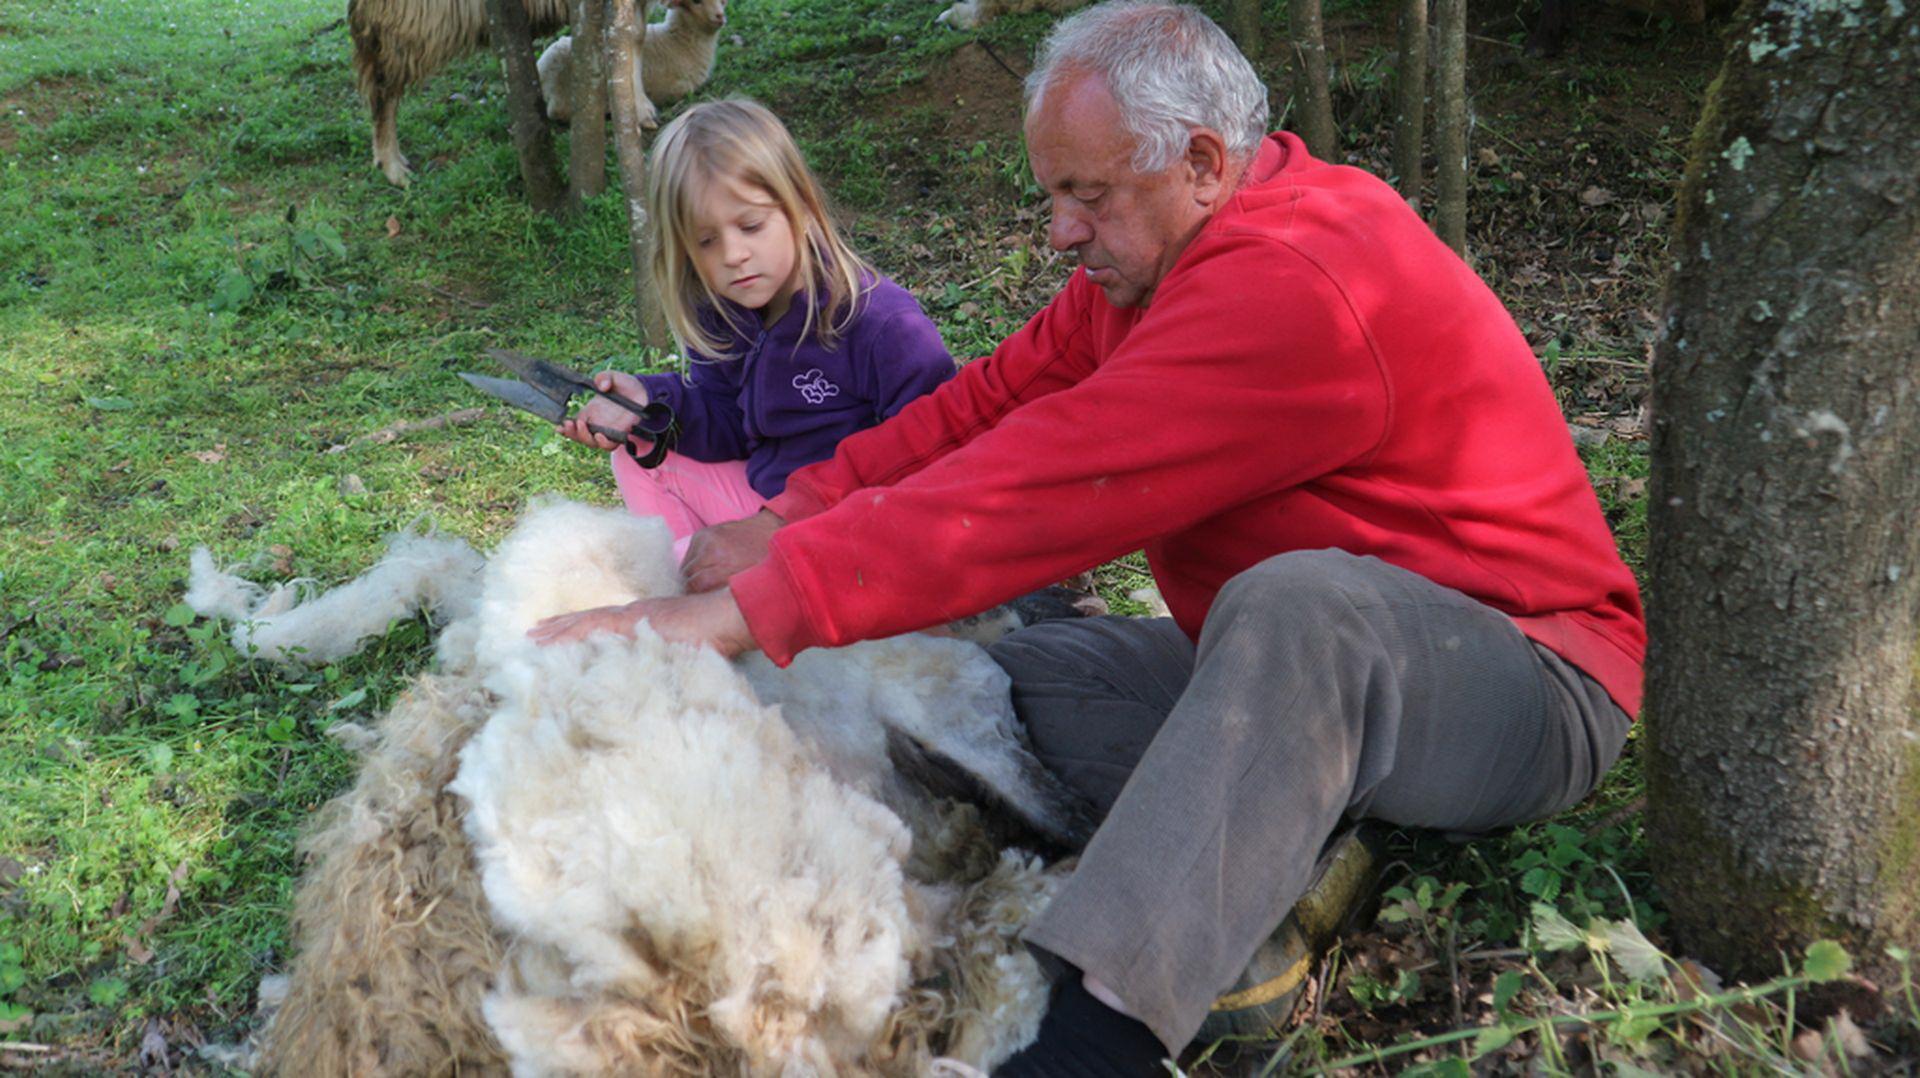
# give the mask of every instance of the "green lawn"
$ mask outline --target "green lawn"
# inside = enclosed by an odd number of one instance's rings
[[[351,758],[323,735],[329,723],[375,716],[427,657],[428,626],[408,622],[358,658],[297,675],[250,665],[179,605],[191,548],[207,544],[222,563],[253,559],[255,578],[341,580],[373,563],[387,534],[421,520],[482,543],[498,538],[527,495],[546,490],[612,503],[604,462],[503,411],[382,443],[355,439],[480,403],[454,376],[493,344],[592,365],[649,366],[632,325],[621,200],[608,195],[564,222],[531,213],[521,199],[493,60],[470,56],[417,90],[401,108],[401,143],[419,171],[410,190],[391,189],[372,171],[339,0],[176,0],[101,8],[68,0],[0,5],[0,582],[0,1026],[7,1038],[61,1047],[81,1070],[124,1066],[154,1018],[168,1036],[243,1034],[258,977],[282,966],[300,823],[349,778]],[[1017,83],[1000,62],[1020,67],[1045,18],[1008,18],[976,38],[933,27],[937,6],[918,1],[744,0],[733,10],[710,95],[749,92],[785,115],[844,208],[857,244],[921,297],[957,354],[979,355],[1034,310],[1065,272],[1037,241],[1045,225],[1017,140]],[[1530,900],[1619,917],[1624,886],[1654,924],[1632,813],[1589,832],[1591,820],[1636,796],[1637,772],[1627,765],[1585,815],[1465,850],[1425,845],[1410,851],[1415,871],[1468,884],[1459,919],[1493,945],[1516,941]],[[1620,442],[1592,457],[1602,494],[1636,558],[1644,535],[1643,442]],[[1104,575],[1117,600],[1138,574],[1118,565]]]

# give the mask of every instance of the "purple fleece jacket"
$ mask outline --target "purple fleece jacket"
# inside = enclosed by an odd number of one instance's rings
[[[856,317],[833,348],[823,347],[814,332],[800,338],[807,311],[799,298],[773,326],[762,329],[756,312],[733,307],[734,326],[713,311],[703,312],[702,326],[727,345],[736,358],[718,359],[692,354],[687,377],[672,373],[639,376],[651,399],[663,401],[674,410],[682,430],[676,450],[704,462],[746,459],[749,484],[769,500],[782,492],[792,471],[832,456],[842,438],[875,425],[953,376],[957,369],[937,330],[909,291],[879,275],[861,301]]]

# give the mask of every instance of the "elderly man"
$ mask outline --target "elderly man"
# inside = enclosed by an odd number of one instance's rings
[[[664,634],[789,661],[797,651],[940,625],[1143,546],[1173,618],[1043,622],[995,645],[1039,754],[1106,813],[1078,868],[1026,939],[1062,975],[1037,1042],[1002,1068],[1005,1074],[1148,1074],[1191,1039],[1209,1006],[1308,886],[1317,851],[1345,817],[1476,833],[1551,814],[1582,799],[1620,752],[1638,701],[1645,628],[1635,584],[1617,553],[1538,362],[1497,299],[1379,179],[1312,159],[1292,134],[1266,135],[1266,90],[1223,32],[1192,8],[1117,0],[1062,21],[1045,42],[1027,88],[1026,140],[1035,174],[1051,198],[1050,243],[1081,263],[1059,295],[991,356],[793,480],[762,516],[697,535],[686,568],[695,596],[571,614],[534,629],[546,641],[630,627],[643,616]]]

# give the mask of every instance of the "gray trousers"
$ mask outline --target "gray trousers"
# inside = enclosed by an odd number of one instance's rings
[[[1506,615],[1382,560],[1333,550],[1278,555],[1233,578],[1216,598],[1196,649],[1169,619],[1104,618],[1043,622],[1003,638],[990,651],[1012,677],[1015,705],[1042,760],[1106,813],[1075,872],[1026,935],[1027,943],[1102,980],[1176,1054],[1197,1031],[1213,999],[1235,981],[1256,949],[1309,886],[1317,852],[1343,818],[1376,818],[1399,824],[1475,834],[1549,815],[1583,799],[1622,750],[1631,721],[1594,681],[1522,635]]]

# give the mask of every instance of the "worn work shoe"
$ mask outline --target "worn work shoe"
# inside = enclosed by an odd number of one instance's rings
[[[1244,973],[1229,991],[1217,998],[1193,1043],[1200,1047],[1227,1037],[1272,1038],[1289,1017],[1315,961],[1329,948],[1355,912],[1370,898],[1382,872],[1385,836],[1391,829],[1376,822],[1363,822],[1335,832],[1321,852],[1310,887],[1274,933],[1258,948]]]

